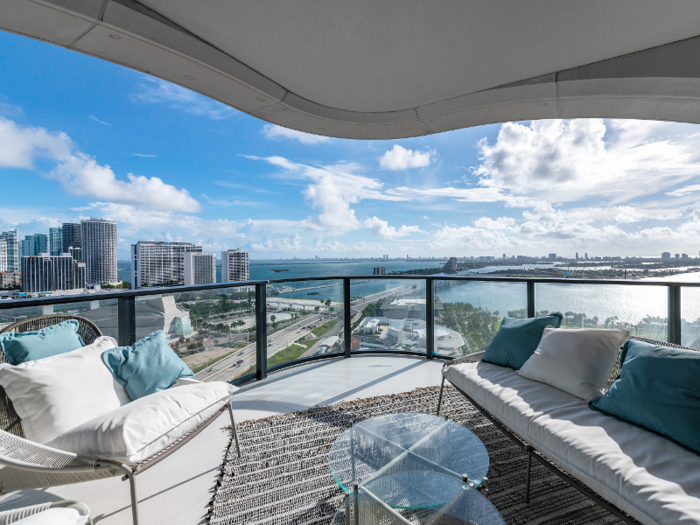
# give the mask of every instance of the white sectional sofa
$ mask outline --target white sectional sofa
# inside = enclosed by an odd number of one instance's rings
[[[589,408],[587,402],[548,385],[523,378],[515,370],[483,362],[463,362],[465,358],[445,364],[442,375],[478,408],[494,418],[514,434],[542,456],[628,515],[646,525],[700,525],[700,457],[662,437]]]

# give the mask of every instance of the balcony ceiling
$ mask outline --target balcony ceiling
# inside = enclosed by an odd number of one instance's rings
[[[0,0],[0,27],[130,67],[186,87],[269,122],[312,133],[358,139],[384,139],[423,135],[493,122],[544,118],[611,117],[700,122],[700,3],[696,0],[586,0],[486,0],[454,1],[356,0],[344,2],[311,1],[169,0]]]

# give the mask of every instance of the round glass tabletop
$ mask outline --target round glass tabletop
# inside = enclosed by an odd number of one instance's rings
[[[329,466],[334,479],[345,492],[351,490],[353,481],[357,481],[389,506],[399,508],[426,508],[444,504],[459,490],[464,486],[463,475],[467,476],[470,483],[477,487],[481,484],[488,471],[489,459],[485,446],[473,432],[456,423],[437,416],[415,413],[400,413],[375,417],[356,424],[338,437],[332,447],[329,456]]]
[[[446,483],[455,483],[459,485],[452,493],[449,499],[442,506],[421,508],[394,508],[387,506],[375,492],[365,486],[360,487],[357,495],[350,493],[334,516],[332,525],[485,525],[505,525],[505,521],[492,503],[474,488],[448,477],[448,481],[441,481],[442,474],[426,473],[425,481],[435,482],[439,487]]]

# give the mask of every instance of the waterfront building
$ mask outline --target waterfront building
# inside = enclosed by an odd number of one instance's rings
[[[69,253],[69,247],[77,248],[81,248],[81,225],[76,223],[63,223],[61,228],[62,232],[62,244],[64,252]]]
[[[457,273],[457,258],[455,257],[450,257],[450,258],[443,267],[442,270],[443,273],[453,274]],[[503,258],[505,259],[505,253]]]
[[[5,271],[14,272],[20,271],[20,244],[18,237],[17,230],[15,229],[0,233],[0,241],[5,242],[5,257],[0,256],[0,267],[4,267]]]
[[[661,255],[661,259],[664,260],[671,260],[671,253],[669,252],[663,252]]]
[[[76,262],[84,262],[82,256],[82,248],[78,247],[74,247],[72,246],[68,248],[66,252],[70,254]]]
[[[233,249],[221,252],[222,264],[222,282],[246,281],[249,280],[249,259],[248,252],[241,251],[240,249]]]
[[[0,288],[4,289],[11,288],[18,288],[21,284],[21,271],[12,272],[6,271],[2,271],[0,274]]]
[[[0,272],[8,272],[7,249],[7,241],[0,238]]]
[[[373,271],[373,275],[385,275],[386,273],[385,267],[381,266],[376,266],[378,267],[374,267]]]
[[[104,219],[91,218],[81,221],[80,237],[83,261],[86,263],[87,285],[104,284],[118,284],[117,263],[117,226],[115,221]]]
[[[556,253],[550,253],[548,256],[549,259],[552,260],[556,260],[557,256],[556,257]]]
[[[50,255],[54,256],[58,256],[64,253],[64,251],[67,253],[67,249],[63,251],[62,238],[62,228],[58,227],[59,228],[49,228],[49,251]]]
[[[189,252],[202,252],[202,247],[183,242],[145,241],[140,241],[131,246],[131,276],[133,288],[164,285],[182,285],[185,281],[185,254]]]
[[[86,287],[86,272],[85,263],[76,263],[69,254],[63,254],[55,257],[45,253],[39,255],[22,257],[21,284],[21,292],[33,293],[61,291],[80,291]]]
[[[46,234],[38,234],[27,235],[21,243],[22,249],[22,257],[31,256],[47,253],[49,253],[48,238]]]
[[[184,285],[194,285],[216,283],[216,258],[215,254],[205,253],[191,251],[184,254]]]

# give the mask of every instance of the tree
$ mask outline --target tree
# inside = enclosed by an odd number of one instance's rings
[[[320,308],[319,306],[316,306],[314,309],[315,312],[319,312]]]
[[[270,318],[272,323],[274,324],[276,320],[276,316],[274,315],[273,314]]]
[[[327,299],[324,304],[329,307],[330,307],[331,303],[331,300],[329,299]]]

